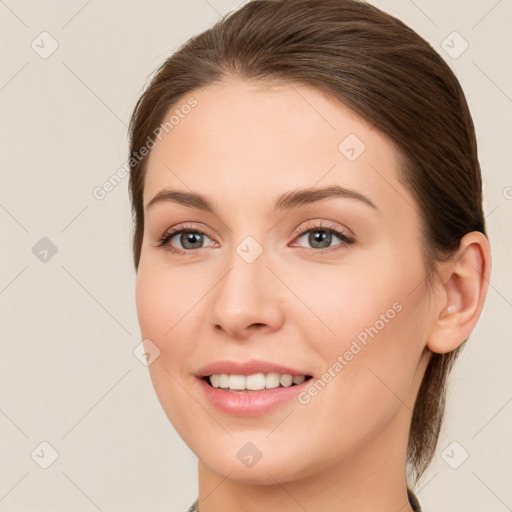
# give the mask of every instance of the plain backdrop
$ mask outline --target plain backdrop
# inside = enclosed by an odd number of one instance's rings
[[[74,0],[70,1],[0,0],[0,173],[0,217],[2,240],[0,275],[1,345],[0,372],[0,510],[12,512],[43,511],[185,511],[197,495],[197,459],[177,435],[158,402],[146,367],[137,356],[140,337],[134,300],[135,275],[132,263],[130,210],[126,178],[100,201],[92,193],[128,160],[127,125],[134,105],[154,69],[187,38],[211,26],[221,15],[245,3],[225,0]],[[508,0],[373,0],[374,4],[404,21],[433,45],[455,71],[466,93],[476,127],[485,188],[485,210],[493,256],[493,273],[483,316],[451,375],[446,419],[435,460],[416,490],[425,512],[499,512],[512,509],[512,393],[510,321],[512,316],[511,255],[512,177],[511,173],[512,83],[512,2]]]

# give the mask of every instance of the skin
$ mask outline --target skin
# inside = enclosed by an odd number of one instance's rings
[[[161,405],[178,433],[199,459],[199,507],[201,512],[278,510],[283,511],[411,511],[406,492],[405,460],[412,410],[431,351],[448,352],[462,343],[476,325],[485,297],[490,269],[488,241],[479,232],[466,234],[454,259],[440,265],[433,292],[427,288],[420,236],[420,218],[416,201],[398,179],[396,150],[389,139],[345,107],[310,86],[282,83],[254,84],[232,76],[186,96],[194,96],[199,104],[156,144],[149,157],[144,192],[144,206],[163,188],[207,194],[217,207],[215,214],[170,202],[160,202],[146,209],[145,228],[136,286],[136,302],[142,336],[158,346],[160,355],[148,368]],[[222,359],[241,361],[259,359],[286,364],[318,379],[348,348],[357,335],[373,324],[397,302],[402,308],[306,406],[293,400],[261,416],[243,417],[220,413],[204,398],[194,373],[207,363]],[[336,185],[362,193],[376,205],[376,210],[353,198],[330,198],[285,212],[273,213],[270,207],[277,197],[296,188]],[[200,249],[188,249],[191,255],[175,254],[156,244],[162,235],[185,222],[206,233]],[[355,242],[348,245],[333,235],[327,249],[312,245],[311,237],[293,234],[309,221],[322,222],[353,235]],[[349,161],[337,148],[348,134],[355,134],[367,147],[355,161]],[[235,250],[248,235],[257,240],[263,252],[249,264]],[[247,442],[255,444],[263,457],[249,469],[236,456]],[[171,240],[175,248],[186,250],[187,239],[178,235]]]

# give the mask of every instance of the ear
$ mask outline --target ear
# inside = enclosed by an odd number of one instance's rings
[[[472,232],[465,235],[461,240],[457,251],[450,260],[441,264],[440,271],[440,281],[436,286],[440,287],[436,295],[435,316],[433,326],[426,346],[434,353],[446,353],[454,350],[467,339],[475,327],[480,316],[488,289],[491,269],[491,259],[489,243],[485,235],[479,232]]]

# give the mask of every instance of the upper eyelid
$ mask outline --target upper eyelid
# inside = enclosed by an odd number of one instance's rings
[[[352,238],[351,230],[341,227],[326,225],[326,222],[330,223],[333,221],[319,221],[309,220],[305,221],[306,225],[302,225],[293,231],[294,236],[301,235],[310,230],[315,229],[319,230],[324,229],[326,230],[333,229]],[[188,223],[185,223],[176,227],[170,228],[165,232],[163,236],[171,234],[176,234],[184,231],[199,232],[213,238],[208,234],[208,230],[196,225]]]
[[[310,220],[294,231],[294,236],[301,236],[305,233],[312,230],[325,230],[329,231],[332,230],[351,239],[356,239],[352,232],[349,228],[334,226],[332,221],[316,220]]]
[[[164,235],[165,236],[178,234],[184,232],[198,232],[207,236],[211,239],[212,237],[208,234],[208,230],[202,228],[198,226],[190,225],[186,223],[183,225],[178,225],[178,227],[169,229]]]

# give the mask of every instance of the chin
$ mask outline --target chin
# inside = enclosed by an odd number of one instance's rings
[[[247,440],[247,436],[243,436],[243,440],[231,439],[231,446],[218,444],[216,450],[212,452],[213,443],[208,442],[208,446],[203,449],[193,450],[202,463],[211,471],[237,482],[255,485],[274,485],[278,482],[282,483],[306,477],[310,474],[312,465],[306,459],[302,453],[299,457],[296,450],[279,451],[279,445],[283,446],[281,441],[276,438],[276,443],[272,444],[269,440],[255,440],[253,444]]]

